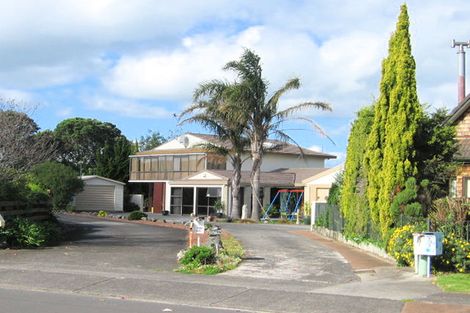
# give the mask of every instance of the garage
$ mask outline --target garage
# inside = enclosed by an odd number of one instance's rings
[[[91,176],[82,176],[81,178],[84,183],[84,190],[75,196],[73,204],[76,210],[95,211],[103,210],[110,211],[122,211],[123,207],[124,183],[100,176],[93,175]]]

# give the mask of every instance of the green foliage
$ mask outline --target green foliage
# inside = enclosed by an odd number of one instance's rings
[[[387,245],[387,253],[395,259],[400,266],[414,266],[413,240],[413,233],[418,232],[423,230],[423,228],[415,225],[407,225],[395,229],[390,238]]]
[[[184,265],[188,265],[193,264],[196,268],[202,265],[215,264],[216,258],[215,251],[211,247],[203,246],[193,246],[185,252],[184,256],[180,260],[179,262]]]
[[[107,217],[108,213],[106,211],[100,210],[97,214],[98,217]]]
[[[85,174],[92,174],[96,164],[96,155],[107,144],[113,145],[118,138],[122,137],[121,132],[116,126],[110,123],[99,121],[95,119],[81,118],[72,118],[61,121],[55,128],[54,133],[59,142],[60,160]]]
[[[138,142],[138,151],[147,151],[159,146],[164,143],[167,142],[167,138],[166,138],[157,131],[153,131],[149,130],[145,136],[141,136]]]
[[[470,294],[470,274],[465,274],[460,273],[456,274],[446,274],[438,275],[437,280],[437,285],[446,292],[457,292]]]
[[[57,223],[52,221],[39,222],[35,222],[25,218],[17,217],[12,220],[8,220],[4,229],[0,229],[0,238],[6,241],[6,242],[9,247],[22,248],[31,248],[40,247],[57,241],[61,236],[61,230]]]
[[[434,258],[433,263],[433,267],[439,270],[452,271],[463,273],[466,272],[470,272],[470,243],[466,240],[460,238],[453,233],[450,233],[444,237],[443,242],[443,254],[439,256]]]
[[[45,162],[34,167],[31,173],[31,178],[33,182],[39,185],[43,189],[48,190],[52,203],[53,208],[59,210],[64,209],[71,200],[73,195],[83,189],[83,181],[78,178],[78,174],[71,168],[63,164],[55,162]]]
[[[389,56],[383,61],[382,70],[382,77],[380,85],[380,95],[375,107],[374,120],[367,144],[366,160],[368,177],[368,186],[367,191],[372,220],[376,225],[380,225],[381,233],[384,237],[393,222],[390,206],[395,195],[403,186],[407,178],[416,174],[416,165],[412,163],[416,153],[414,149],[414,141],[419,122],[423,114],[417,97],[415,73],[415,62],[411,52],[409,28],[409,19],[406,5],[402,5],[396,29],[389,42]]]
[[[440,109],[432,113],[425,113],[420,121],[415,141],[415,147],[416,153],[414,161],[418,169],[416,177],[418,181],[428,180],[430,184],[426,187],[427,193],[420,192],[420,202],[427,208],[431,207],[433,200],[447,196],[449,191],[448,184],[450,178],[454,176],[457,164],[453,160],[454,155],[457,151],[458,145],[455,134],[455,126],[446,123],[448,116],[445,109]]]
[[[339,173],[335,178],[335,180],[332,185],[330,189],[329,194],[327,201],[328,205],[335,205],[335,206],[339,205],[341,197],[341,192],[343,183],[343,179],[344,177],[343,173]]]
[[[139,211],[140,209],[140,208],[137,204],[130,202],[126,204],[125,203],[124,212],[126,212]]]
[[[367,227],[369,219],[369,212],[366,192],[367,184],[367,175],[364,158],[366,151],[366,145],[364,144],[369,136],[374,117],[374,112],[373,107],[365,107],[358,112],[356,120],[353,122],[351,132],[348,141],[347,154],[344,173],[343,184],[341,190],[340,208],[345,220],[345,234],[364,236],[367,234]]]
[[[95,173],[98,175],[122,182],[127,182],[129,177],[129,157],[132,153],[132,144],[124,137],[122,136],[117,138],[114,142],[107,142],[102,149],[100,149],[96,155],[96,160]]]
[[[418,194],[418,187],[416,184],[416,179],[413,177],[409,177],[405,183],[404,189],[397,193],[392,202],[390,207],[391,215],[393,216],[393,220],[397,221],[399,216],[403,214],[409,217],[417,217],[422,216],[422,207],[420,203],[416,201]]]
[[[466,237],[468,231],[465,227],[467,221],[470,220],[470,202],[466,199],[442,198],[433,202],[432,210],[430,211],[428,216],[433,226],[433,228],[446,234],[453,234],[462,239]],[[470,226],[467,222],[467,227],[470,227]]]
[[[130,213],[128,217],[128,220],[141,220],[143,218],[147,218],[148,216],[147,214],[140,211],[134,211]]]

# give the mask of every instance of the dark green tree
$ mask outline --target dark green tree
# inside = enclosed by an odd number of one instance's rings
[[[121,131],[113,124],[99,121],[95,119],[83,118],[71,118],[60,122],[55,129],[54,133],[59,142],[59,159],[60,161],[73,167],[78,170],[83,174],[93,174],[96,163],[96,155],[107,143],[113,145],[121,136]]]
[[[140,151],[147,151],[152,149],[166,142],[168,138],[166,138],[157,131],[154,131],[148,130],[148,132],[145,136],[141,136],[138,142],[139,150]]]
[[[348,142],[343,182],[341,190],[340,208],[345,220],[345,233],[349,235],[355,234],[364,236],[367,235],[369,218],[370,218],[367,200],[367,175],[364,158],[366,151],[366,145],[363,143],[367,141],[374,118],[374,108],[371,106],[362,109],[358,112],[356,120],[353,122]]]
[[[31,172],[31,178],[33,182],[37,184],[45,190],[47,190],[51,200],[54,209],[64,209],[70,202],[74,194],[83,190],[83,181],[78,177],[78,173],[70,167],[60,163],[50,161],[36,165]]]
[[[389,53],[382,65],[382,77],[380,85],[380,95],[375,108],[374,122],[368,141],[368,150],[366,154],[366,158],[368,169],[368,200],[371,212],[371,216],[375,224],[379,224],[382,237],[386,235],[393,221],[390,206],[394,197],[403,187],[407,178],[416,174],[416,165],[412,163],[415,157],[414,141],[419,122],[422,116],[422,108],[418,101],[416,88],[415,67],[415,61],[411,53],[411,47],[409,29],[409,19],[406,5],[402,5],[400,15],[398,19],[396,30],[392,35],[389,44]]]
[[[124,136],[120,136],[114,143],[106,143],[104,147],[100,149],[96,156],[96,161],[95,174],[122,182],[127,183],[129,176],[129,156],[134,153],[132,145]]]

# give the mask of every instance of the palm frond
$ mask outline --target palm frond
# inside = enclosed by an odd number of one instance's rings
[[[281,119],[287,118],[288,117],[297,112],[307,109],[315,108],[316,109],[320,109],[326,111],[332,111],[331,107],[328,103],[322,102],[305,102],[290,107],[286,109],[280,111],[276,113],[277,117]]]
[[[279,101],[280,97],[288,91],[295,89],[298,89],[300,86],[300,80],[297,78],[293,78],[286,82],[286,84],[275,92],[272,97],[268,100],[268,106],[274,110],[275,112]]]
[[[299,120],[304,121],[310,124],[320,135],[325,137],[331,142],[335,145],[337,145],[336,144],[331,137],[329,137],[325,131],[313,120],[305,117],[297,117],[295,118],[291,118],[294,120]]]

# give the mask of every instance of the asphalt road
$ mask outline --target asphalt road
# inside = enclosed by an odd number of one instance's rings
[[[0,264],[12,264],[23,265],[34,264],[38,268],[54,266],[63,268],[96,271],[109,271],[117,273],[122,272],[126,273],[143,270],[152,272],[159,271],[171,271],[177,267],[176,254],[186,246],[186,232],[182,230],[125,223],[119,223],[87,217],[62,215],[58,218],[72,231],[71,238],[60,246],[43,249],[19,250],[12,250],[0,251]]]
[[[30,313],[55,312],[157,312],[167,309],[177,312],[210,312],[209,307],[220,313],[228,309],[255,312],[288,312],[357,313],[367,312],[400,313],[405,299],[423,299],[439,293],[438,289],[425,279],[416,279],[412,273],[389,267],[385,269],[376,268],[373,273],[365,274],[354,273],[351,267],[341,255],[315,241],[291,232],[303,227],[280,225],[256,225],[222,224],[224,228],[241,240],[247,251],[247,257],[236,270],[213,276],[189,275],[173,272],[176,265],[176,253],[185,246],[185,231],[174,229],[107,221],[89,217],[68,216],[60,218],[75,230],[72,240],[58,247],[32,250],[0,250],[0,312]],[[463,304],[470,302],[463,298]]]
[[[47,292],[38,292],[0,289],[0,312],[5,313],[82,313],[86,312],[95,313],[149,313],[164,312],[187,313],[205,312],[210,313],[241,312],[237,310],[230,310],[206,308],[171,304],[138,301],[134,301],[122,299],[115,299],[85,296],[72,294],[58,294]]]

